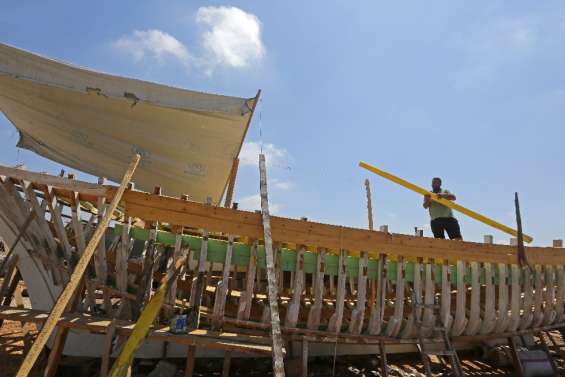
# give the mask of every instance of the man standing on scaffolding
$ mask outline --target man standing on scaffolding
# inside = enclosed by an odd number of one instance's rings
[[[424,198],[423,207],[429,210],[429,212],[431,219],[431,228],[435,238],[445,239],[445,233],[446,231],[450,239],[462,240],[459,223],[453,215],[452,209],[432,200],[430,195],[425,195]],[[432,181],[432,192],[441,198],[452,201],[456,200],[456,196],[447,190],[441,188],[442,180],[436,176]]]

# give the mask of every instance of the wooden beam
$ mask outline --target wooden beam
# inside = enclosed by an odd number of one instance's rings
[[[261,204],[261,212],[264,237],[264,244],[266,256],[266,260],[268,287],[268,293],[271,322],[271,331],[273,343],[273,372],[276,377],[284,377],[285,373],[284,369],[283,354],[283,344],[278,307],[278,285],[276,279],[274,267],[275,259],[273,253],[273,244],[271,232],[270,213],[269,214],[267,181],[265,157],[262,153],[259,158],[260,182]]]
[[[71,300],[95,251],[98,244],[110,222],[112,214],[117,207],[126,188],[127,184],[131,179],[140,159],[140,155],[135,155],[127,170],[117,191],[102,221],[97,227],[95,232],[73,272],[68,283],[58,298],[48,318],[23,362],[18,371],[16,377],[27,377],[39,355],[57,324],[60,317]]]
[[[235,185],[238,170],[239,162],[239,158],[235,158],[233,161],[231,170],[230,177],[226,194],[225,202],[224,203],[224,207],[229,208],[232,206],[232,202]]]
[[[380,176],[413,191],[422,195],[429,195],[432,200],[457,211],[485,224],[511,235],[516,236],[518,234],[516,230],[476,212],[466,208],[452,201],[441,198],[431,192],[400,178],[366,163],[361,161],[359,166]],[[524,239],[527,243],[533,241],[532,237],[524,235]]]
[[[512,264],[516,262],[516,249],[506,245],[491,245],[480,243],[445,240],[366,230],[279,217],[271,216],[272,241],[277,242],[312,245],[336,251],[342,246],[348,250],[359,253],[362,249],[368,251],[370,256],[377,257],[380,250],[386,251],[388,256],[396,256],[417,257]],[[208,206],[194,202],[189,202],[163,196],[159,197],[140,192],[127,192],[124,199],[131,216],[160,221],[166,223],[201,228],[258,239],[262,239],[261,215],[251,212]],[[559,249],[548,247],[529,247],[525,250],[531,264],[553,264],[557,265],[565,263],[565,256]],[[114,188],[108,188],[108,193],[112,192]]]
[[[373,218],[372,203],[371,194],[370,183],[368,179],[365,179],[365,183],[367,200],[368,221],[368,229],[372,231],[373,229]]]

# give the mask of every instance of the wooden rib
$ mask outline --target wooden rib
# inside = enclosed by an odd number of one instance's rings
[[[44,191],[44,200],[46,200],[48,206],[51,213],[51,220],[54,225],[55,232],[61,244],[64,253],[67,260],[70,261],[72,260],[72,248],[69,242],[65,228],[62,219],[61,214],[57,205],[57,199],[51,186],[47,186]]]
[[[222,327],[228,289],[233,249],[233,236],[229,235],[225,258],[224,262],[222,279],[218,282],[216,290],[216,294],[214,302],[212,326],[213,329],[218,329]]]
[[[158,224],[152,221],[149,239],[146,244],[145,254],[143,260],[142,272],[137,294],[136,304],[134,308],[134,318],[138,317],[141,311],[142,305],[150,299],[152,290],[155,261],[155,255],[157,236],[157,228]]]
[[[338,278],[336,300],[335,311],[332,315],[329,321],[328,327],[328,331],[333,332],[339,333],[341,331],[341,327],[343,319],[346,290],[347,268],[346,270],[347,256],[347,251],[343,249],[340,251],[338,269]]]
[[[461,335],[464,331],[467,325],[466,310],[466,302],[467,290],[464,277],[465,277],[466,268],[465,267],[465,262],[461,261],[457,261],[456,266],[457,271],[456,290],[456,308],[454,321],[450,333],[451,336],[457,336]]]
[[[451,314],[451,282],[449,278],[450,270],[450,266],[447,260],[444,260],[441,269],[441,303],[440,308],[441,322],[446,330],[447,333],[449,333],[453,322],[453,317]]]
[[[70,278],[70,281],[59,296],[56,303],[51,310],[50,314],[17,373],[17,377],[26,377],[29,373],[43,348],[47,342],[52,332],[55,328],[60,317],[71,300],[94,253],[97,245],[109,224],[111,219],[110,215],[117,208],[127,184],[130,180],[140,159],[140,155],[136,155],[134,159],[129,166],[123,178],[119,188],[111,203],[109,212],[98,226],[83,255],[77,264]]]
[[[522,290],[524,295],[522,302],[522,312],[520,324],[519,329],[523,330],[529,328],[533,321],[532,305],[533,295],[533,290],[531,273],[529,268],[522,268],[523,278],[523,286]]]
[[[363,328],[365,309],[367,298],[367,280],[368,258],[368,253],[363,251],[359,260],[359,268],[357,288],[357,302],[356,307],[352,312],[349,330],[351,334],[360,334]]]
[[[485,276],[485,294],[484,309],[483,316],[479,332],[481,334],[486,334],[491,333],[494,329],[496,325],[496,313],[495,306],[496,302],[494,282],[493,267],[490,263],[486,263],[483,265]]]
[[[229,181],[224,204],[224,207],[228,208],[232,206],[232,201],[235,185],[239,163],[239,158],[234,158],[232,163],[232,167],[230,173]]]
[[[173,270],[177,260],[182,253],[183,227],[179,226],[175,226],[175,245],[170,259],[168,262],[168,273],[170,274],[174,272]],[[173,309],[176,301],[177,291],[177,280],[175,278],[167,292],[166,299],[167,304],[164,309],[165,318],[170,319],[174,314]]]
[[[404,267],[404,258],[401,257],[397,260],[396,267],[395,297],[394,302],[394,311],[392,316],[389,320],[385,329],[385,335],[393,337],[397,336],[399,332],[402,325],[403,316],[404,310],[404,294],[405,290]]]
[[[520,298],[521,296],[520,273],[520,268],[516,265],[511,265],[511,288],[510,311],[511,309],[509,328],[508,326],[508,331],[513,332],[517,331],[520,325],[521,321],[520,310],[521,302]]]
[[[422,310],[421,306],[416,307],[414,304],[414,300],[419,303],[423,303],[422,290],[422,259],[418,257],[414,265],[414,273],[412,294],[410,298],[411,306],[411,310],[405,325],[400,336],[402,338],[412,338],[416,336],[416,328],[415,324],[416,318],[422,318]]]
[[[556,308],[556,317],[557,317],[556,321],[559,322],[563,321],[564,317],[565,309],[564,305],[565,295],[565,271],[563,266],[557,266],[557,285]]]
[[[544,318],[542,309],[543,297],[543,291],[544,287],[542,267],[539,265],[535,265],[534,280],[534,316],[533,320],[532,327],[540,327],[543,322]]]
[[[508,279],[507,265],[503,264],[499,264],[498,267],[499,274],[498,289],[498,316],[495,327],[496,332],[505,332],[510,324],[510,319],[508,313],[508,284],[509,286]]]
[[[304,273],[304,246],[299,246],[297,251],[296,258],[295,276],[293,292],[290,304],[287,310],[285,324],[286,327],[296,327],[297,322],[299,314],[301,303],[301,299],[304,288],[304,282],[305,278]]]
[[[544,310],[543,308],[544,316],[543,325],[547,326],[551,324],[556,320],[557,316],[555,309],[555,295],[556,291],[555,282],[555,272],[553,266],[544,266],[545,274],[545,278],[546,288],[544,298]]]
[[[428,336],[431,332],[435,322],[435,318],[434,311],[431,306],[435,304],[435,284],[433,276],[433,260],[428,260],[424,265],[424,304],[428,307],[425,307],[423,311],[422,324],[422,331],[424,336]]]
[[[477,334],[479,330],[481,325],[480,310],[480,270],[478,262],[470,262],[471,274],[471,289],[470,310],[468,322],[465,332],[466,335],[473,335]]]
[[[131,240],[130,235],[130,231],[132,219],[124,213],[124,222],[122,231],[120,247],[117,249],[116,262],[116,283],[118,290],[122,293],[127,293],[128,283],[128,263]],[[120,313],[122,319],[130,319],[132,310],[130,301],[126,299],[120,299],[120,306],[121,308]]]
[[[325,289],[324,284],[325,268],[325,264],[326,250],[320,250],[317,256],[316,272],[315,276],[314,303],[310,309],[307,321],[307,328],[310,329],[317,330],[320,324],[321,314],[323,306],[323,296]]]
[[[192,310],[189,316],[188,323],[190,328],[198,328],[200,323],[200,308],[205,287],[204,284],[206,271],[207,261],[208,231],[204,229],[202,232],[202,238],[197,270],[193,279],[192,282],[190,298],[190,305]]]
[[[379,335],[383,324],[387,281],[386,280],[386,271],[385,267],[386,261],[386,254],[380,254],[377,269],[377,291],[375,303],[371,310],[368,327],[368,331],[370,335]]]
[[[257,241],[254,241],[252,246],[250,250],[250,256],[246,274],[246,279],[245,290],[240,297],[237,315],[237,318],[241,320],[246,320],[250,318],[253,297],[255,282],[255,277],[257,265]]]
[[[94,264],[96,273],[96,277],[99,283],[106,284],[107,278],[107,268],[106,253],[105,234],[104,234],[101,241],[98,246],[97,250],[94,256]],[[105,213],[106,209],[105,197],[98,197],[97,204],[98,219],[98,223],[100,223]],[[103,185],[105,182],[105,178],[98,178],[98,184]]]

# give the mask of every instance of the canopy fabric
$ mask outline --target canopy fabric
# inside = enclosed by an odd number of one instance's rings
[[[208,94],[95,72],[48,59],[0,43],[0,109],[20,132],[19,145],[49,159],[90,174],[119,181],[134,153],[139,153],[142,159],[133,179],[137,188],[152,192],[155,186],[161,186],[164,195],[173,196],[188,194],[193,200],[204,201],[210,196],[216,204],[220,201],[229,178],[233,160],[238,156],[257,101],[258,96],[250,99]]]

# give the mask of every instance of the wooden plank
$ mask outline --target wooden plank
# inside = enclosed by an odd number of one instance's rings
[[[317,257],[316,272],[315,276],[314,303],[310,309],[307,321],[307,329],[318,329],[320,324],[321,314],[323,306],[324,283],[325,269],[325,264],[326,250],[321,250]]]
[[[69,282],[59,296],[55,305],[54,305],[48,318],[23,362],[18,371],[16,377],[24,377],[28,375],[56,325],[59,318],[71,300],[94,253],[97,245],[109,224],[111,219],[111,215],[117,207],[128,182],[130,181],[141,156],[136,155],[130,164],[123,178],[119,188],[110,205],[110,208],[103,219],[103,222],[99,224],[92,238],[88,244],[83,255],[77,264],[70,278]]]
[[[259,157],[260,183],[261,203],[261,212],[264,235],[264,242],[266,257],[269,309],[271,320],[271,329],[273,354],[273,372],[276,377],[284,377],[285,373],[283,359],[283,341],[280,326],[280,318],[278,306],[277,278],[275,274],[275,259],[273,255],[273,244],[271,232],[270,211],[269,213],[266,167],[265,157],[262,153]]]
[[[328,331],[338,333],[340,333],[344,314],[344,310],[346,290],[347,268],[346,266],[347,262],[347,250],[342,249],[339,256],[337,292],[335,310],[331,317],[329,321],[328,327]]]
[[[128,263],[131,240],[130,239],[131,218],[124,213],[124,224],[122,232],[120,246],[117,250],[115,267],[116,273],[116,286],[121,293],[127,293],[128,283]],[[120,303],[121,310],[120,311],[122,320],[131,318],[131,304],[129,300],[121,298]]]
[[[0,165],[0,175],[24,181],[33,182],[36,184],[48,186],[55,188],[82,193],[91,196],[100,196],[106,194],[106,189],[95,184],[70,179],[62,177],[54,176],[41,173],[37,173],[15,168],[11,168]]]
[[[430,258],[498,263],[516,263],[516,249],[506,245],[492,245],[469,242],[454,242],[450,240],[444,240],[395,234],[323,224],[307,221],[275,217],[271,217],[273,241],[317,246],[337,251],[341,247],[354,251],[353,255],[360,250],[368,251],[371,257],[377,257],[380,250],[386,250],[388,254],[409,257],[421,257]],[[183,202],[173,198],[152,196],[146,193],[136,192],[128,192],[125,200],[131,215],[172,224],[178,224],[245,236],[256,239],[262,238],[261,218],[259,214],[225,208],[208,206],[193,202]],[[563,253],[557,253],[555,248],[529,247],[525,250],[531,263],[548,264],[563,264],[565,260]],[[108,193],[112,192],[113,188],[108,188]]]
[[[367,204],[368,222],[368,228],[369,230],[373,230],[373,217],[372,204],[371,193],[370,184],[368,179],[365,179],[365,184],[367,200]]]
[[[432,200],[466,215],[474,219],[499,230],[514,236],[517,236],[517,231],[507,226],[485,216],[462,206],[452,201],[438,197],[438,195],[431,192],[400,178],[375,167],[364,162],[360,162],[359,166],[368,170],[384,178],[422,195],[429,195]],[[523,235],[525,242],[530,242],[534,239],[527,235]]]
[[[293,292],[291,300],[288,309],[287,309],[285,325],[287,327],[296,327],[297,322],[299,314],[301,303],[301,299],[304,288],[304,282],[305,278],[304,273],[304,255],[305,251],[304,246],[299,246],[297,251],[296,258],[296,262],[294,280]]]

